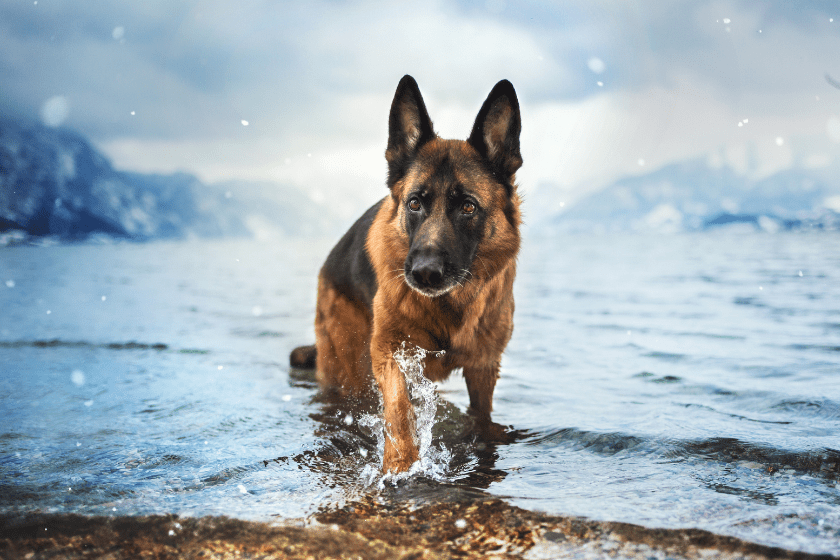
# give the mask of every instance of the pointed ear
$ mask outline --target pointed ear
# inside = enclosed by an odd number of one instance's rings
[[[404,175],[411,160],[422,145],[435,137],[434,130],[416,81],[410,76],[406,74],[399,83],[391,107],[389,119],[389,138],[385,155],[389,168],[388,183],[389,189]]]
[[[492,171],[505,182],[510,182],[523,162],[520,152],[519,138],[521,130],[521,121],[518,100],[512,84],[505,79],[495,85],[480,109],[468,141],[489,163]]]

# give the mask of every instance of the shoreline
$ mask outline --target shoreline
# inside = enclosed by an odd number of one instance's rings
[[[518,559],[583,558],[644,559],[654,558],[787,559],[805,560],[838,558],[762,545],[697,529],[655,529],[627,523],[594,521],[578,517],[547,515],[510,505],[499,499],[473,500],[412,506],[408,504],[380,503],[373,496],[337,509],[322,510],[312,515],[307,523],[274,524],[221,517],[186,518],[175,515],[88,517],[76,514],[38,514],[0,516],[0,557],[11,559],[143,558],[166,559],[288,558],[293,559],[363,558],[380,559],[495,558]]]

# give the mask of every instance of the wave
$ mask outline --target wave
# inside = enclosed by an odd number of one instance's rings
[[[742,441],[736,438],[718,437],[695,440],[678,440],[639,436],[618,432],[601,433],[573,428],[563,428],[532,436],[526,443],[532,446],[562,446],[572,450],[580,450],[596,454],[610,456],[625,452],[643,455],[657,455],[670,462],[679,462],[693,460],[710,461],[724,463],[747,463],[764,469],[769,473],[785,470],[792,470],[799,474],[806,474],[832,481],[840,477],[840,450],[829,448],[793,451]]]
[[[5,348],[16,349],[29,347],[43,349],[70,348],[90,348],[112,350],[148,350],[163,351],[174,350],[167,344],[158,342],[154,343],[148,343],[132,341],[124,342],[106,342],[102,343],[80,340],[65,340],[59,339],[37,340],[0,341],[0,348]],[[178,352],[186,354],[208,354],[209,350],[185,348],[175,350]]]

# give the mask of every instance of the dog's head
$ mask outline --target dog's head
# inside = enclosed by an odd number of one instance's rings
[[[519,223],[518,198],[515,185],[515,173],[522,164],[519,146],[521,124],[518,100],[513,87],[507,80],[500,81],[492,90],[478,113],[471,133],[467,141],[440,139],[435,133],[417,84],[410,75],[400,81],[391,107],[386,158],[388,162],[388,185],[395,203],[401,228],[408,241],[408,251],[404,264],[405,280],[411,288],[429,297],[440,296],[477,278],[487,279],[500,269],[506,260],[515,256],[519,246]]]

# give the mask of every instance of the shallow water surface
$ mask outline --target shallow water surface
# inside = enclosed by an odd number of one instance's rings
[[[395,485],[375,475],[381,453],[375,404],[350,405],[319,394],[310,373],[288,370],[289,349],[312,341],[315,274],[332,243],[231,241],[0,248],[0,513],[38,511],[101,514],[176,513],[193,516],[219,514],[258,520],[301,517],[374,491],[389,499],[432,502],[457,494],[493,494],[523,508],[664,527],[698,527],[766,544],[840,555],[840,238],[833,233],[758,235],[720,232],[677,236],[571,236],[548,239],[526,238],[519,268],[515,333],[506,353],[495,399],[494,420],[517,429],[517,443],[486,447],[471,438],[465,385],[459,374],[437,388],[439,397],[417,396],[434,416],[422,472]]]

